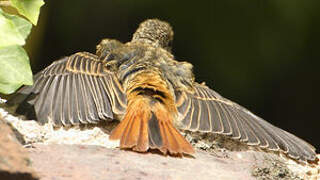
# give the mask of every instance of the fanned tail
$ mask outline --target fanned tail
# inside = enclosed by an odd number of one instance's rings
[[[194,152],[193,148],[184,138],[173,125],[173,116],[165,107],[161,102],[151,102],[152,100],[147,97],[139,96],[129,103],[127,108],[127,112],[124,118],[121,122],[112,132],[109,138],[111,140],[115,140],[120,139],[120,148],[131,148],[135,151],[142,152],[146,152],[149,148],[154,149],[158,149],[164,154],[169,153],[175,155],[189,154],[193,154]]]

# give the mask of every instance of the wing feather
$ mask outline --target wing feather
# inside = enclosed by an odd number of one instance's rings
[[[276,127],[255,115],[243,107],[223,97],[206,86],[195,83],[194,86],[194,93],[181,91],[176,93],[176,102],[179,113],[178,123],[180,128],[185,130],[216,133],[221,134],[228,135],[232,138],[248,144],[248,145],[259,146],[259,147],[274,151],[280,151],[287,154],[289,157],[303,161],[315,161],[316,159],[315,148],[303,140],[281,129]]]
[[[126,96],[119,82],[114,74],[103,69],[103,62],[98,60],[98,56],[85,52],[81,52],[54,62],[49,66],[34,76],[34,85],[21,88],[14,97],[7,102],[10,105],[18,104],[17,113],[26,115],[28,111],[34,109],[35,118],[41,123],[46,123],[50,119],[53,121],[55,126],[63,126],[76,125],[80,123],[96,123],[102,119],[113,119],[115,114],[119,115],[125,113],[126,107]]]
[[[213,117],[212,122],[212,126],[213,132],[218,133],[223,133],[223,125],[221,117],[221,112],[218,110],[217,103],[213,101],[210,102],[211,105],[210,110],[211,110],[210,113],[212,116]]]
[[[56,102],[52,103],[52,107],[50,111],[51,116],[52,114],[52,119],[55,126],[62,126],[60,125],[64,124],[64,119],[61,119],[62,110],[62,106],[63,90],[62,91],[63,87],[62,85],[63,83],[63,76],[58,76],[56,82],[57,82],[55,87],[53,88],[55,89],[53,93],[53,100]]]
[[[68,125],[74,124],[73,123],[74,121],[71,114],[72,112],[71,108],[74,106],[70,104],[71,102],[70,103],[71,99],[70,97],[71,87],[72,87],[70,83],[72,80],[72,76],[69,78],[65,78],[65,80],[63,86],[65,87],[65,91],[64,95],[65,97],[63,99],[64,111],[62,119],[68,120],[70,121],[66,121],[64,122],[69,122]]]
[[[82,75],[80,74],[75,74],[75,85],[76,89],[75,89],[77,92],[77,97],[76,95],[77,101],[78,101],[76,105],[77,105],[77,109],[76,110],[78,113],[79,118],[79,122],[83,124],[87,124],[89,120],[88,108],[86,104],[86,95],[84,91],[86,91],[81,87],[83,87],[82,82]]]
[[[202,119],[203,120],[198,122],[199,126],[198,129],[204,129],[202,130],[206,131],[210,132],[211,130],[211,119],[210,115],[208,111],[209,110],[208,103],[207,101],[199,101],[201,115],[199,116],[198,120]],[[200,96],[204,96],[207,94],[201,90],[199,90],[199,94]]]
[[[189,110],[188,110],[186,115],[184,119],[181,121],[183,121],[182,124],[183,124],[185,129],[190,129],[192,117],[193,117],[194,106],[193,99],[190,99],[190,105]]]
[[[228,109],[226,104],[221,104],[222,108],[223,107],[225,111],[227,116],[228,116],[230,128],[231,132],[230,130],[230,135],[231,135],[233,139],[240,139],[241,135],[238,122],[236,120],[229,108]]]
[[[199,129],[200,122],[201,110],[202,110],[200,105],[200,101],[193,101],[193,110],[192,117],[190,123],[190,130],[194,130]]]

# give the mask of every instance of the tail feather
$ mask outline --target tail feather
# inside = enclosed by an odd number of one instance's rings
[[[172,154],[183,154],[181,153],[190,154],[194,154],[194,150],[190,144],[190,143],[186,141],[184,137],[180,134],[176,128],[174,128],[172,121],[173,117],[168,112],[167,114],[165,109],[163,106],[159,105],[160,106],[156,107],[157,111],[155,111],[156,116],[159,120],[159,121],[161,132],[163,139],[163,148],[168,150]]]
[[[173,117],[165,108],[161,103],[153,104],[150,109],[149,99],[146,98],[136,99],[136,100],[128,105],[127,112],[124,118],[121,122],[112,132],[109,139],[114,140],[120,139],[120,148],[131,148],[136,151],[141,152],[145,152],[149,149],[158,149],[164,154],[170,153],[171,154],[193,154],[194,152],[192,147],[177,130],[173,126],[173,122],[172,124]]]
[[[121,122],[112,132],[109,138],[111,140],[115,140],[120,139],[120,147],[123,148],[133,148],[134,150],[142,152],[147,151],[148,147],[148,132],[147,125],[146,125],[149,119],[149,113],[145,106],[144,108],[143,102],[138,102],[131,106],[135,108],[128,108],[128,110],[124,118]]]
[[[168,148],[172,154],[179,154],[181,153],[192,154],[195,152],[191,145],[185,139],[173,126],[172,124],[166,123],[167,128],[166,126],[165,130],[168,132],[166,132],[168,144]]]
[[[133,120],[129,118],[129,120],[127,117],[127,120],[125,119],[116,127],[115,128],[112,132],[112,133],[109,137],[110,140],[113,140],[124,139],[122,138],[125,131],[127,131],[129,125],[132,121]]]
[[[149,121],[148,122],[148,129],[149,143],[149,147],[153,149],[159,149],[163,146],[163,142],[160,130],[160,125],[154,113],[152,113],[152,115]],[[165,154],[168,152],[162,152]]]
[[[130,148],[134,147],[137,143],[137,137],[139,132],[138,129],[140,127],[135,125],[139,123],[140,123],[140,119],[139,121],[135,121],[134,119],[128,119],[129,122],[125,130],[122,135],[122,136],[120,140],[120,146],[123,148]]]
[[[145,116],[141,118],[140,123],[140,132],[138,138],[138,143],[137,141],[138,146],[135,146],[133,149],[133,150],[141,152],[144,152],[148,150],[149,146],[148,141],[149,143],[148,136],[148,128],[147,126],[149,118],[149,113],[145,113],[143,115]]]
[[[168,123],[163,123],[164,136],[163,134],[164,137],[165,135],[167,143],[165,143],[167,147],[166,148],[171,152],[169,153],[175,154],[179,154],[177,153],[181,152],[180,147],[177,141],[175,136],[173,134],[171,129],[168,125]]]

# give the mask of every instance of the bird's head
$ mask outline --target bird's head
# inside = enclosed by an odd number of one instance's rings
[[[167,22],[161,21],[157,19],[148,19],[141,23],[136,31],[133,36],[132,41],[133,42],[144,42],[152,45],[156,47],[161,47],[170,51],[171,51],[171,43],[173,39],[173,33],[174,35],[172,28]]]

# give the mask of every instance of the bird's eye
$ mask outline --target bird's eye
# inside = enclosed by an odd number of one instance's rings
[[[112,66],[111,64],[106,64],[105,67],[107,70],[111,70]]]

